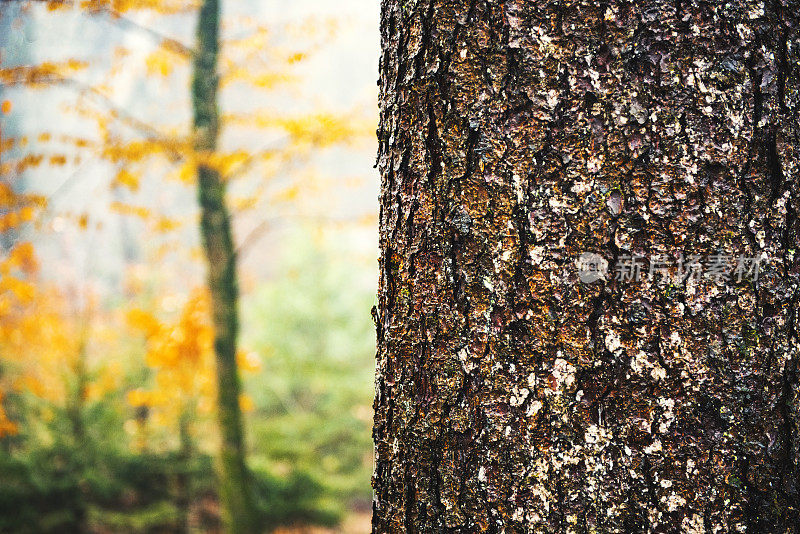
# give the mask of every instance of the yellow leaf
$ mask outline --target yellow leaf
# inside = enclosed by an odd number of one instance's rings
[[[247,372],[258,372],[261,368],[261,361],[256,353],[243,350],[239,350],[236,354],[237,367],[241,370]]]
[[[239,402],[240,408],[243,412],[252,412],[255,408],[255,403],[249,395],[245,394],[241,394],[239,398]]]
[[[33,245],[29,242],[20,242],[13,248],[3,266],[3,271],[7,273],[11,269],[18,268],[24,272],[29,274],[35,271],[38,266],[34,253]]]
[[[150,210],[146,207],[127,204],[117,201],[115,201],[110,204],[110,209],[115,212],[125,215],[133,215],[145,219],[150,216]]]
[[[181,167],[179,173],[179,180],[185,183],[190,183],[194,181],[196,173],[196,165],[192,162],[188,162]]]
[[[172,70],[174,56],[161,49],[159,49],[149,55],[146,59],[146,63],[148,74],[159,74],[165,77],[169,76]]]
[[[124,186],[131,190],[135,192],[139,189],[139,178],[125,169],[121,169],[118,173],[113,183],[115,185],[119,185]]]
[[[0,232],[4,232],[10,229],[14,228],[18,226],[20,222],[20,218],[18,212],[10,212],[0,216]]]
[[[19,212],[19,222],[27,222],[32,220],[34,216],[34,211],[33,207],[29,206],[24,206],[26,207],[21,208]]]
[[[126,319],[129,325],[134,328],[143,331],[148,338],[154,335],[160,330],[161,326],[158,320],[152,315],[147,312],[140,309],[135,308],[128,311]]]
[[[135,407],[148,406],[151,402],[151,395],[147,392],[140,389],[128,391],[127,398],[128,402],[131,406]]]
[[[7,291],[15,295],[18,300],[23,303],[32,301],[35,294],[35,290],[32,284],[12,276],[4,276],[0,281],[0,292],[4,292]]]
[[[167,217],[160,217],[155,224],[154,230],[161,233],[169,232],[181,227],[181,223],[177,220]]]

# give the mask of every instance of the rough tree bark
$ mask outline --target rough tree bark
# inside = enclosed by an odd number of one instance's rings
[[[226,184],[216,167],[201,162],[198,166],[198,197],[201,210],[200,230],[208,267],[208,278],[215,335],[214,343],[218,391],[218,417],[221,437],[220,454],[220,492],[223,520],[229,533],[246,534],[257,531],[254,500],[245,460],[244,434],[239,399],[241,387],[236,360],[236,350],[238,330],[238,286],[236,268],[236,257],[226,199]],[[219,17],[220,8],[219,0],[203,0],[199,13],[192,85],[194,146],[199,153],[209,155],[216,149],[219,134],[218,87]]]
[[[749,532],[800,532],[798,353],[798,208],[800,4],[790,0],[707,2],[663,1],[383,0],[378,164],[382,175],[380,228],[381,256],[375,413],[374,532]],[[667,254],[674,260],[680,255],[768,256],[756,281],[699,277],[669,284],[671,275],[624,282],[612,276],[625,254]],[[585,251],[597,252],[609,262],[610,275],[590,285],[579,282],[575,260]]]

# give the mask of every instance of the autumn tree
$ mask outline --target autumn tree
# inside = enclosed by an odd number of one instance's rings
[[[798,259],[800,63],[800,4],[792,1],[677,2],[421,1],[383,0],[381,27],[379,166],[382,175],[375,441],[373,532],[797,532],[800,524],[798,405]],[[594,254],[596,270],[584,271],[583,254]]]
[[[201,234],[208,266],[208,280],[214,329],[214,348],[216,356],[218,403],[217,409],[221,435],[220,463],[222,472],[220,492],[223,505],[223,516],[230,532],[243,533],[257,532],[257,518],[254,499],[246,465],[242,418],[239,402],[241,386],[236,361],[236,352],[238,328],[238,280],[236,270],[236,255],[227,203],[226,186],[218,169],[201,162],[197,167],[198,195],[201,211]],[[193,122],[193,141],[195,150],[201,154],[213,154],[217,147],[220,121],[217,102],[220,4],[218,0],[204,0],[200,8],[197,29],[197,48],[195,52],[192,82]]]
[[[160,187],[155,180],[171,181],[197,188],[202,256],[207,269],[208,311],[213,321],[218,425],[221,444],[219,457],[222,512],[230,532],[255,532],[256,511],[245,460],[245,443],[240,401],[240,382],[237,365],[238,302],[237,253],[251,245],[259,231],[235,241],[232,228],[234,214],[255,213],[257,209],[294,199],[300,179],[291,173],[312,151],[361,136],[366,122],[351,115],[315,110],[294,110],[265,106],[225,111],[222,96],[227,87],[257,97],[289,87],[298,80],[294,71],[331,33],[334,25],[328,20],[306,21],[293,28],[268,28],[249,19],[228,21],[235,29],[224,36],[219,1],[164,0],[92,1],[51,0],[39,2],[57,14],[61,10],[78,11],[89,20],[102,20],[151,39],[153,47],[144,60],[147,75],[170,80],[182,75],[191,81],[180,103],[190,103],[191,121],[171,123],[174,114],[163,114],[154,122],[135,106],[125,106],[116,100],[114,87],[121,72],[125,72],[136,58],[124,47],[107,50],[109,67],[100,82],[86,74],[94,66],[80,57],[0,68],[0,84],[45,90],[55,86],[72,88],[79,97],[71,110],[96,123],[97,136],[89,138],[40,132],[35,150],[24,150],[3,161],[3,176],[18,176],[45,163],[59,169],[83,156],[97,158],[115,169],[108,181],[116,196],[110,208],[121,215],[141,220],[149,235],[168,236],[190,256],[195,251],[185,245],[187,233],[180,231],[195,222],[196,213],[180,218],[157,212],[144,196]],[[197,16],[194,39],[184,42],[139,22],[142,12],[157,18]],[[156,377],[183,376],[202,359],[201,348],[181,346],[186,358],[161,358]],[[150,409],[158,396],[136,390],[130,398],[137,409]],[[274,34],[303,34],[303,45],[274,44]],[[69,213],[69,220],[86,229],[94,225],[90,213]],[[229,188],[238,178],[259,176],[250,187],[229,194]],[[179,425],[182,452],[190,448],[185,413]],[[165,326],[163,336],[180,333],[182,326]],[[223,133],[225,129],[239,131],[224,143]],[[32,217],[34,210],[21,208],[18,217]],[[25,143],[19,138],[13,146],[25,148]],[[157,359],[151,349],[147,360]],[[263,97],[252,100],[263,105]],[[245,142],[257,138],[257,145]]]

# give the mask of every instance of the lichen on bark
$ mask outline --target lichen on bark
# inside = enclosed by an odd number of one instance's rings
[[[799,532],[800,521],[797,357],[798,262],[800,55],[800,3],[788,0],[709,2],[660,1],[382,0],[378,169],[382,175],[380,230],[381,262],[375,412],[374,532]],[[604,256],[612,270],[626,254],[766,256],[757,281],[698,279],[670,285],[660,278],[581,284],[576,273],[576,258],[587,250]]]

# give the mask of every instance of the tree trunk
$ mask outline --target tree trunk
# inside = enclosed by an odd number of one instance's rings
[[[182,534],[189,534],[191,530],[191,511],[193,496],[192,472],[193,468],[193,455],[194,447],[190,429],[191,419],[195,412],[184,405],[181,409],[181,413],[179,417],[179,431],[180,445],[177,458],[178,467],[175,479],[176,493],[176,506],[178,513],[177,533]]]
[[[220,466],[220,492],[223,520],[229,533],[244,534],[256,531],[256,516],[250,481],[246,466],[242,418],[239,402],[241,385],[235,358],[238,328],[238,290],[235,253],[228,209],[226,205],[226,185],[217,169],[210,164],[201,162],[198,166],[198,195],[201,212],[201,235],[208,265],[208,277],[215,334],[214,345],[216,357],[218,388],[218,415],[221,437]],[[197,44],[192,85],[194,120],[193,128],[195,148],[200,154],[210,155],[216,149],[219,132],[219,116],[217,99],[218,79],[217,67],[219,44],[219,0],[204,0],[200,8],[197,32]]]
[[[798,208],[800,5],[797,1],[729,2],[482,0],[383,0],[378,164],[382,175],[380,230],[381,258],[375,415],[374,532],[709,532],[800,532],[798,404]],[[764,257],[760,271],[710,277],[714,256],[736,259]],[[608,275],[591,283],[578,268],[578,258],[589,251],[608,261]],[[701,256],[702,275],[678,276],[692,254]],[[644,256],[641,279],[624,275],[632,255]],[[669,270],[649,276],[657,255],[666,255]]]

